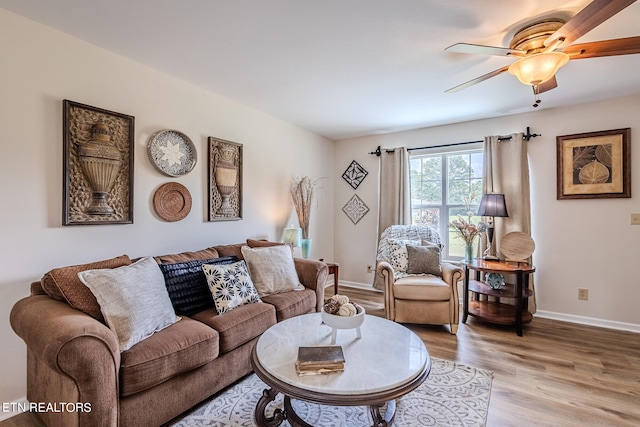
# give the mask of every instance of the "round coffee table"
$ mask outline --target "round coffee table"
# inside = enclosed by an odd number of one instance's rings
[[[343,406],[369,406],[374,427],[382,427],[391,425],[395,412],[395,400],[417,388],[427,377],[431,368],[431,359],[423,341],[406,327],[379,317],[367,315],[361,327],[362,338],[357,338],[355,330],[338,330],[336,345],[342,346],[345,359],[344,372],[309,376],[299,376],[295,369],[298,347],[330,345],[332,329],[323,323],[319,312],[291,318],[276,324],[263,333],[254,347],[251,360],[254,371],[270,388],[264,391],[256,406],[255,419],[259,426],[278,426],[286,419],[294,426],[311,427],[294,412],[290,398],[326,405]],[[270,417],[265,412],[269,403],[275,399],[278,393],[284,394],[284,409],[276,409]],[[380,409],[386,402],[387,408],[385,414],[380,414]]]

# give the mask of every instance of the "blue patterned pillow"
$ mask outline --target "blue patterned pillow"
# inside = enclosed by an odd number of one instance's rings
[[[233,256],[217,258],[159,265],[165,279],[165,284],[174,309],[177,314],[187,316],[214,307],[212,296],[207,284],[207,280],[202,269],[202,264],[230,264],[238,261],[238,257]]]
[[[245,261],[244,260],[232,264],[224,265],[210,265],[206,264],[202,266],[209,287],[211,292],[216,310],[220,314],[228,312],[235,308],[246,304],[259,302],[261,301],[250,277]]]

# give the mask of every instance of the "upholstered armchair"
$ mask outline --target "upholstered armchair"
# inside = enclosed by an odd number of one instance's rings
[[[441,261],[441,243],[439,234],[430,227],[418,225],[394,225],[383,231],[378,245],[375,287],[384,291],[385,311],[386,318],[400,323],[435,324],[449,324],[451,334],[456,334],[459,321],[459,302],[457,282],[463,278],[463,270],[452,264]]]

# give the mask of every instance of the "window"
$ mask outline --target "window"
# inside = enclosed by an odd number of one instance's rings
[[[439,231],[444,246],[443,251],[443,257],[447,259],[460,259],[464,257],[464,242],[449,229],[449,223],[459,215],[466,217],[469,210],[474,213],[472,219],[475,224],[481,219],[475,216],[482,194],[483,150],[476,148],[462,151],[455,151],[420,154],[412,154],[410,158],[412,223],[430,225]]]

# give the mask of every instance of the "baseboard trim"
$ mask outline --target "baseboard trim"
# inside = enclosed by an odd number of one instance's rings
[[[605,328],[610,329],[640,333],[640,324],[635,324],[615,321],[575,315],[541,310],[537,310],[533,317],[547,318],[546,319],[563,321],[580,324]]]
[[[13,410],[5,412],[4,409],[5,409],[4,404],[2,410],[0,413],[0,422],[21,414],[22,412],[17,411],[13,411]],[[21,398],[18,400],[11,402],[22,406],[23,405],[27,405],[29,402],[26,397]],[[16,405],[9,405],[9,407],[14,406],[18,406]]]
[[[344,287],[360,289],[378,293],[382,293],[382,291],[375,288],[370,284],[368,284],[359,282],[341,281],[343,280],[339,281],[339,287]]]

